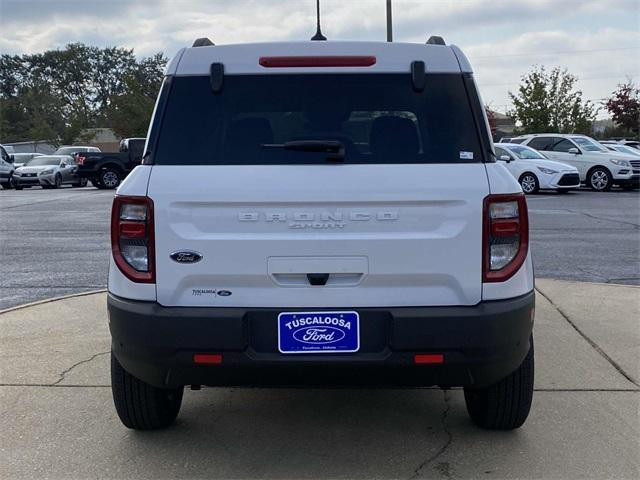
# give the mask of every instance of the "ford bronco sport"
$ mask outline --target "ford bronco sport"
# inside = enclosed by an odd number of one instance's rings
[[[184,386],[242,386],[333,385],[462,387],[471,419],[482,428],[509,429],[520,427],[529,413],[533,388],[534,277],[528,239],[527,207],[520,185],[496,159],[483,107],[469,63],[459,48],[432,41],[425,44],[354,42],[304,42],[215,46],[205,41],[180,51],[168,66],[154,112],[142,162],[118,188],[112,211],[108,306],[112,345],[112,389],[119,418],[130,429],[154,429],[170,426],[180,410]]]

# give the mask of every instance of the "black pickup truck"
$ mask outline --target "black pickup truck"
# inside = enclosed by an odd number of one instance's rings
[[[141,163],[146,138],[125,138],[120,143],[119,152],[79,152],[74,156],[79,167],[77,173],[82,178],[86,178],[91,181],[94,186],[101,189],[116,189],[120,183],[135,167]]]

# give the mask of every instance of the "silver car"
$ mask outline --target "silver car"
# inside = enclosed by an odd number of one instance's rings
[[[71,156],[65,155],[45,155],[34,158],[21,167],[17,168],[13,175],[14,186],[18,191],[26,187],[37,186],[41,186],[46,189],[51,188],[58,188],[65,184],[70,184],[77,187],[86,186],[86,180],[77,176],[77,171],[78,167],[75,161]]]

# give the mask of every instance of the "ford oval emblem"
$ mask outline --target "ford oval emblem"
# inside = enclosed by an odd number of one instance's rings
[[[171,254],[170,257],[173,260],[178,263],[185,264],[191,264],[199,262],[203,258],[201,254],[193,251],[179,251]]]
[[[293,337],[300,342],[313,345],[325,345],[337,342],[343,339],[346,335],[344,331],[338,328],[329,326],[324,326],[320,327],[304,327],[296,329],[293,333]]]
[[[218,296],[226,297],[232,295],[232,292],[227,290],[218,290],[217,293]]]

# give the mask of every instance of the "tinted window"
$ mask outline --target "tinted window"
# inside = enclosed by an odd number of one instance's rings
[[[567,152],[572,148],[576,148],[576,147],[573,143],[566,139],[562,138],[555,138],[556,142],[552,145],[551,150],[557,152]]]
[[[139,162],[142,156],[145,143],[145,140],[129,140],[128,147],[130,154],[131,159]]]
[[[554,138],[552,137],[535,137],[526,145],[537,150],[549,150],[553,142]]]
[[[9,157],[9,156],[6,151],[3,147],[0,147],[0,154],[3,161],[7,161],[8,163]]]
[[[507,151],[501,148],[496,146],[495,148],[497,160],[498,159],[499,161],[501,156],[506,155],[510,157],[511,159],[511,157]]]
[[[481,147],[461,75],[447,74],[427,76],[426,89],[421,93],[413,92],[408,74],[371,74],[363,75],[341,74],[337,75],[270,75],[226,76],[221,94],[213,94],[208,77],[177,77],[173,79],[154,157],[155,164],[278,164],[325,163],[325,154],[266,148],[262,145],[302,140],[337,140],[345,145],[345,163],[432,163],[477,162],[482,160]]]

